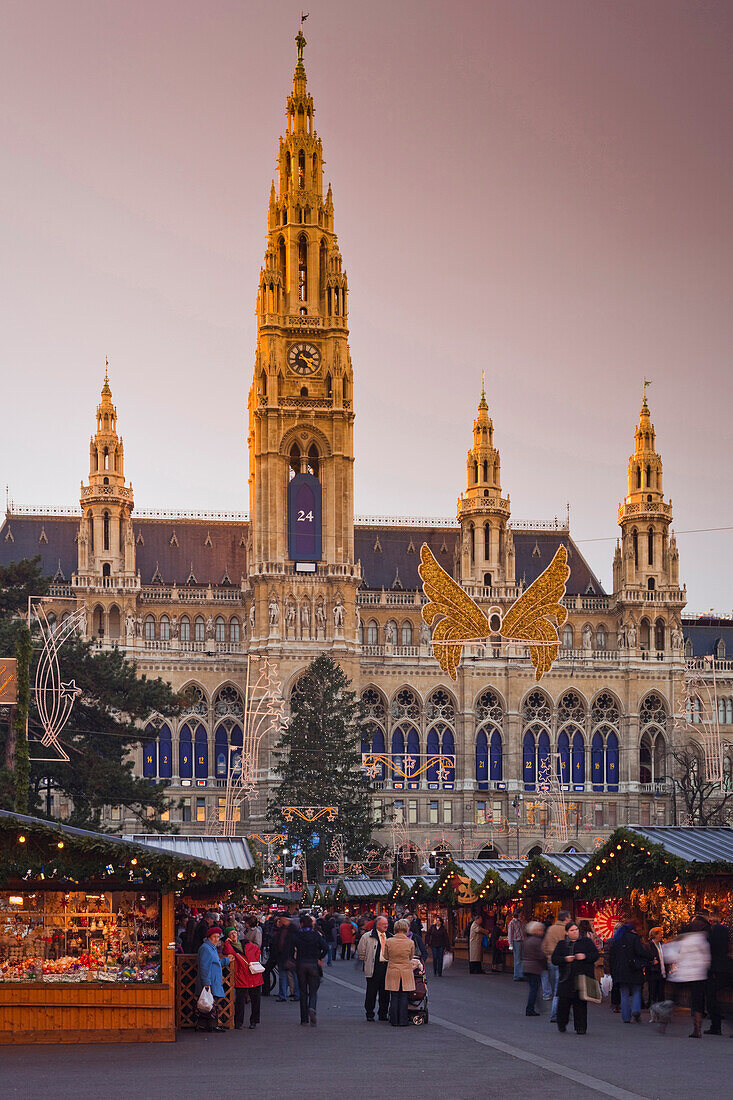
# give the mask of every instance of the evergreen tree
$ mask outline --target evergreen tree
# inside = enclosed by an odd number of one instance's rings
[[[342,668],[324,653],[315,660],[297,682],[291,697],[291,718],[281,735],[276,751],[279,761],[276,771],[279,781],[268,804],[268,819],[288,833],[289,848],[300,847],[306,856],[310,878],[321,874],[324,860],[330,859],[334,837],[342,836],[345,856],[352,860],[362,859],[370,845],[373,821],[370,786],[361,766],[361,707]],[[288,823],[281,817],[284,806],[315,807],[335,806],[339,815],[330,823],[325,815],[312,824],[295,817]]]
[[[43,734],[31,689],[29,704],[30,762],[25,753],[25,716],[20,720],[16,707],[16,731],[0,721],[0,761],[13,757],[13,766],[0,769],[0,807],[34,813],[44,813],[43,789],[48,781],[73,804],[69,824],[98,830],[105,805],[124,806],[137,815],[146,827],[165,831],[167,826],[156,821],[156,816],[169,807],[164,794],[167,784],[134,777],[130,751],[149,739],[140,725],[154,712],[171,717],[178,709],[178,700],[167,682],[138,675],[136,663],[128,660],[120,649],[95,651],[93,644],[74,634],[65,641],[58,655],[64,682],[73,681],[82,689],[60,738],[71,760],[59,763],[34,761],[33,755],[52,755],[35,749],[32,742]],[[34,645],[30,667],[30,685],[35,674],[40,638],[36,629],[29,636],[25,620],[28,596],[46,593],[49,581],[40,574],[40,557],[0,567],[0,656],[20,656],[29,640]],[[12,752],[8,752],[8,741],[16,733]]]

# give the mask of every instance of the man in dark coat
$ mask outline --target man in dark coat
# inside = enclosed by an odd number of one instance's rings
[[[278,928],[271,947],[279,973],[279,985],[277,1001],[281,1002],[288,999],[289,976],[292,972],[294,985],[293,991],[290,995],[290,1000],[300,1000],[300,994],[298,980],[295,970],[295,941],[296,931],[289,916],[283,914],[278,923]]]
[[[324,938],[313,926],[313,920],[309,914],[301,917],[300,928],[294,937],[297,981],[299,986],[301,1025],[309,1024],[316,1027],[317,1019],[317,993],[322,976],[320,960],[327,955],[328,947]]]
[[[198,953],[199,949],[207,937],[209,928],[217,924],[217,914],[213,911],[207,911],[196,926],[193,933],[191,948],[191,953]]]
[[[629,1024],[632,1018],[639,1024],[641,1020],[641,995],[645,974],[645,969],[652,955],[644,946],[636,930],[636,922],[631,920],[620,926],[614,934],[613,940],[616,947],[614,954],[615,969],[620,989],[622,1021]]]
[[[709,943],[711,960],[706,989],[706,1005],[711,1024],[704,1034],[721,1035],[721,1014],[718,994],[728,983],[731,961],[729,957],[730,936],[727,928],[722,924],[720,909],[713,905],[710,909],[710,927],[707,934]]]

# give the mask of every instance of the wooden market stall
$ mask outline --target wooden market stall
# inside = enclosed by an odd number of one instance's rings
[[[215,880],[220,870],[208,861],[180,856],[155,848],[33,817],[0,811],[0,1044],[40,1042],[169,1041],[175,1040],[174,891]]]

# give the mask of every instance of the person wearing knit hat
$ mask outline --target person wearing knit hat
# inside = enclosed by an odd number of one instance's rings
[[[263,980],[261,971],[253,971],[250,964],[260,964],[260,949],[255,943],[247,942],[243,946],[239,940],[236,926],[228,925],[225,929],[224,954],[233,960],[234,968],[235,1002],[234,1025],[237,1030],[243,1029],[245,1006],[248,1000],[251,1005],[249,1029],[254,1029],[260,1021],[260,999]]]
[[[205,938],[198,950],[198,971],[196,992],[198,996],[204,988],[209,988],[214,1000],[212,1011],[206,1016],[199,1014],[195,1030],[220,1031],[227,1030],[217,1022],[224,994],[222,966],[229,964],[229,957],[221,958],[218,951],[222,930],[220,926],[213,924],[207,929]]]

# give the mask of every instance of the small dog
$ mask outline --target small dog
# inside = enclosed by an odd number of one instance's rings
[[[650,1023],[658,1023],[658,1030],[663,1034],[672,1018],[674,1007],[674,1001],[665,1000],[651,1004],[649,1009],[650,1015]]]

